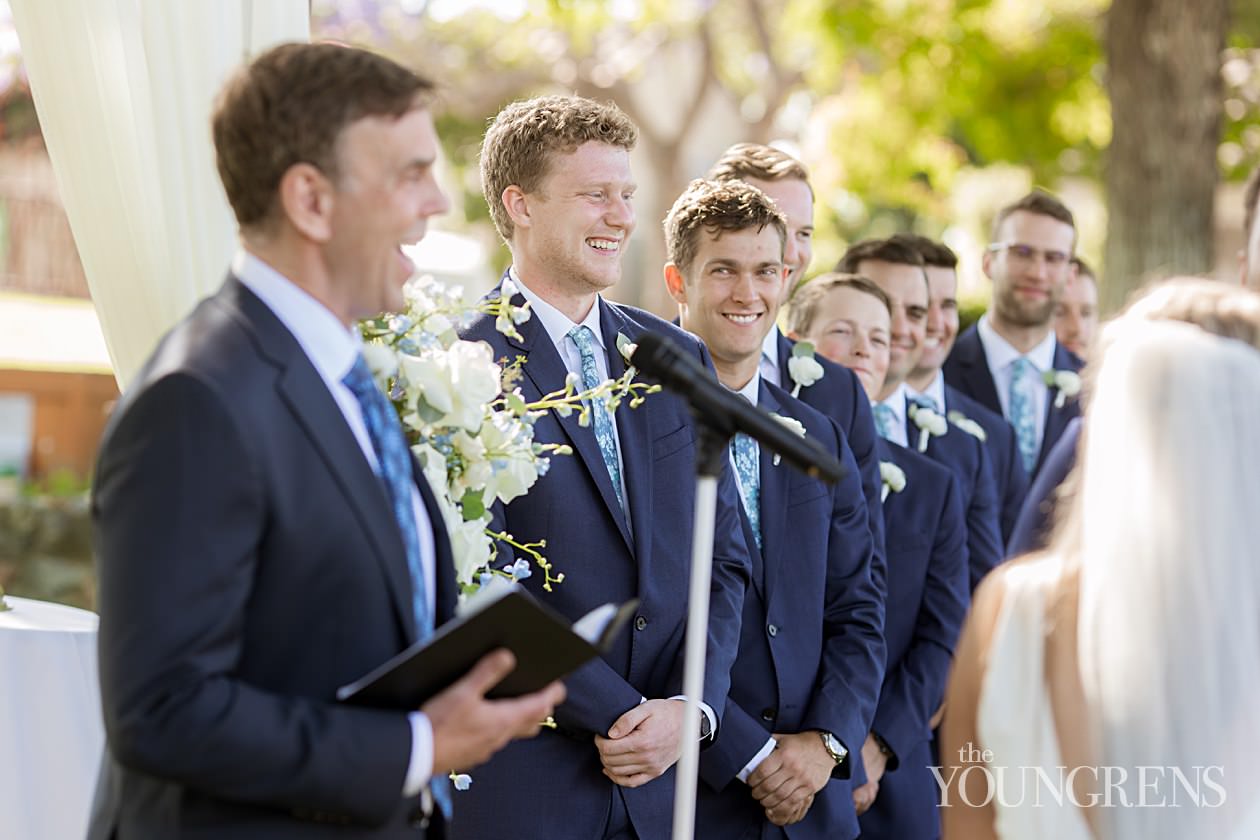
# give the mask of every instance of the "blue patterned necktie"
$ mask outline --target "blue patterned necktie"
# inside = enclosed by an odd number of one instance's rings
[[[596,438],[619,503],[624,510],[624,501],[622,493],[621,471],[611,415],[604,402],[589,405]],[[573,341],[580,353],[582,386],[584,390],[594,389],[601,383],[596,364],[594,335],[590,328],[584,325],[579,325],[571,330],[567,335]]]
[[[1025,470],[1031,475],[1036,465],[1037,452],[1036,429],[1033,398],[1030,392],[1030,384],[1024,381],[1033,374],[1034,366],[1026,358],[1020,357],[1014,362],[1009,397],[1010,421],[1017,435],[1017,443]]]
[[[413,483],[412,463],[403,432],[393,407],[377,386],[363,357],[359,355],[350,371],[342,380],[358,400],[368,433],[380,467],[380,476],[385,486],[394,516],[400,530],[412,583],[412,605],[417,635],[420,640],[428,639],[434,628],[426,595],[427,588],[411,494]],[[449,780],[440,772],[435,772],[429,784],[434,798],[446,818],[450,818],[451,810]]]
[[[746,434],[738,433],[732,440],[730,446],[731,455],[739,480],[739,486],[745,511],[752,529],[758,549],[762,549],[762,537],[760,523],[759,491],[760,487],[759,462],[759,449],[757,443]]]
[[[895,413],[891,407],[882,403],[876,403],[873,407],[873,413],[877,431],[880,437],[884,439],[890,439],[893,426],[896,421]]]

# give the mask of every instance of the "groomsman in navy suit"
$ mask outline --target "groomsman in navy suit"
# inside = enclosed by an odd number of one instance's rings
[[[881,438],[881,467],[889,471],[884,502],[889,573],[885,626],[888,663],[876,715],[855,771],[855,798],[863,838],[936,838],[940,831],[937,809],[937,788],[931,772],[931,718],[942,701],[952,653],[969,598],[968,569],[963,506],[957,480],[948,469],[911,450]],[[889,365],[891,307],[887,294],[867,279],[850,275],[823,275],[798,292],[789,308],[788,329],[818,343],[820,351],[844,362],[856,372],[873,399],[877,397]]]
[[[1037,190],[999,211],[983,261],[984,272],[993,280],[992,304],[988,312],[959,338],[943,367],[945,381],[991,410],[1002,414],[1013,426],[1023,465],[1033,478],[1070,421],[1079,414],[1075,381],[1083,361],[1057,342],[1052,327],[1054,314],[1070,272],[1076,236],[1072,211],[1050,194]]]
[[[556,456],[530,493],[496,511],[495,523],[520,543],[539,543],[564,580],[544,593],[538,572],[525,581],[545,603],[573,620],[603,603],[639,599],[634,626],[607,654],[567,678],[568,698],[555,712],[556,730],[546,730],[526,749],[509,748],[474,773],[471,789],[459,794],[452,836],[462,838],[657,838],[669,836],[684,707],[681,696],[695,477],[696,427],[684,399],[663,391],[633,410],[627,403],[614,413],[595,403],[585,427],[576,415],[545,414],[534,424],[535,440],[572,445],[573,456]],[[520,387],[529,401],[565,387],[568,376],[588,387],[626,372],[623,345],[650,331],[665,334],[710,367],[709,355],[695,338],[649,313],[605,301],[600,293],[621,279],[621,256],[635,225],[630,155],[638,130],[617,107],[567,95],[511,103],[494,119],[483,142],[481,162],[483,189],[497,228],[509,246],[513,261],[495,294],[510,294],[533,313],[513,338],[502,336],[488,317],[463,330],[464,338],[488,341],[497,358],[524,358]],[[739,642],[739,630],[750,561],[739,518],[739,498],[732,474],[720,480],[704,682],[702,734],[711,739],[718,727]]]
[[[669,255],[664,280],[680,308],[681,324],[706,342],[722,384],[763,408],[789,419],[839,457],[848,469],[844,479],[833,488],[797,472],[742,434],[733,439],[730,455],[743,498],[743,523],[754,549],[752,583],[745,596],[743,629],[721,730],[714,746],[702,754],[695,836],[714,839],[735,837],[854,838],[859,830],[846,778],[868,732],[882,678],[884,661],[882,597],[871,577],[872,546],[865,503],[852,454],[838,424],[763,379],[758,369],[762,343],[778,312],[784,278],[784,219],[769,198],[741,181],[694,181],[673,206],[664,224]]]
[[[948,246],[925,237],[911,234],[896,234],[891,239],[914,248],[924,258],[924,269],[928,279],[929,300],[923,349],[918,362],[906,380],[910,396],[924,398],[932,408],[960,427],[975,432],[975,427],[966,421],[979,425],[990,460],[1001,504],[1000,526],[1003,542],[1008,541],[1029,486],[1029,477],[1021,462],[1013,429],[1000,414],[989,410],[945,382],[941,367],[953,346],[958,333],[959,321],[957,302],[957,257]]]
[[[787,391],[839,423],[859,466],[863,490],[868,502],[870,526],[875,542],[874,567],[881,586],[883,574],[883,518],[880,509],[880,484],[875,443],[877,439],[869,401],[857,378],[849,370],[818,355],[813,360],[821,369],[821,377],[808,376],[809,364],[804,360],[792,361],[795,343],[772,325],[763,342],[760,370],[764,380]],[[719,181],[739,180],[755,186],[772,199],[784,216],[788,225],[783,258],[789,274],[784,286],[784,305],[801,285],[812,258],[813,218],[813,194],[804,164],[779,149],[756,143],[737,143],[726,150],[710,170],[707,177]]]
[[[873,411],[880,436],[919,451],[950,469],[959,480],[966,512],[967,538],[972,587],[1004,558],[1000,526],[1000,504],[988,454],[980,438],[928,407],[910,399],[905,379],[917,364],[924,345],[929,298],[928,285],[922,259],[917,250],[894,240],[869,240],[852,245],[840,262],[840,271],[864,276],[885,292],[891,303],[890,364]]]

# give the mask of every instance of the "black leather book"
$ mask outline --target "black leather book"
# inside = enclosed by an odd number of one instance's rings
[[[440,627],[429,639],[415,644],[356,681],[337,689],[337,700],[350,704],[405,710],[415,709],[467,673],[483,656],[500,647],[513,651],[517,667],[486,695],[492,698],[514,697],[537,691],[606,651],[614,638],[626,626],[637,607],[637,599],[621,605],[605,604],[573,623],[514,584],[487,587],[470,598],[459,616]]]

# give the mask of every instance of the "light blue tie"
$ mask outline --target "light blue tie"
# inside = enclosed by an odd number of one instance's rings
[[[879,436],[884,439],[889,439],[894,425],[896,421],[896,415],[891,407],[882,403],[876,403],[873,407],[874,419]]]
[[[1034,411],[1034,403],[1029,386],[1025,381],[1034,372],[1034,366],[1025,357],[1020,357],[1014,362],[1009,397],[1010,421],[1015,430],[1022,463],[1031,476],[1036,464],[1037,454],[1036,427]]]
[[[589,406],[597,441],[619,503],[624,508],[622,493],[621,471],[618,456],[612,418],[603,401]],[[581,362],[581,374],[583,389],[588,390],[598,387],[601,382],[596,365],[594,335],[590,328],[584,325],[578,325],[567,334],[579,350]]]
[[[759,468],[759,449],[756,441],[747,435],[739,432],[732,440],[730,447],[733,461],[737,472],[743,504],[759,551],[762,547],[762,538],[760,522],[759,487],[760,483]]]
[[[400,530],[412,583],[412,605],[417,637],[422,641],[432,635],[434,626],[426,595],[427,588],[411,494],[414,483],[411,458],[403,432],[393,407],[376,385],[364,358],[360,355],[349,372],[342,380],[355,396],[360,406],[368,433],[380,467],[380,476],[385,486],[394,516]],[[429,784],[435,800],[448,819],[451,813],[449,780],[441,773],[436,771]]]

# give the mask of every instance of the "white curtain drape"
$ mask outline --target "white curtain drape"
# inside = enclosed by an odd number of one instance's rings
[[[235,240],[235,224],[215,171],[209,123],[213,99],[228,74],[244,60],[278,42],[309,40],[309,0],[10,0],[39,120],[120,387],[124,387],[154,347],[158,337],[222,282]]]

